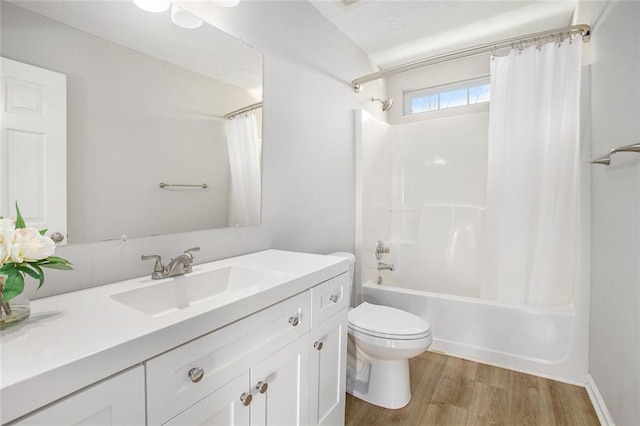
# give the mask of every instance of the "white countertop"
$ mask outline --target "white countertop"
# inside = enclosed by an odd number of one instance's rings
[[[239,299],[217,298],[159,317],[153,317],[108,297],[113,294],[158,283],[148,276],[32,301],[30,318],[0,332],[0,423],[4,424],[73,392],[198,337],[281,301],[348,270],[348,261],[344,258],[271,250],[260,252],[194,266],[194,273],[230,266],[240,266],[284,272]]]

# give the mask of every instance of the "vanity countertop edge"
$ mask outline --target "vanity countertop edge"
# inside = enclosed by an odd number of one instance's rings
[[[227,304],[205,303],[159,317],[152,317],[114,300],[110,295],[136,288],[155,284],[150,278],[142,277],[32,301],[32,316],[23,322],[0,332],[0,423],[5,424],[61,398],[176,347],[307,290],[315,285],[348,271],[349,261],[338,257],[274,250],[258,252],[193,266],[201,270],[212,270],[229,266],[239,266],[270,269],[285,272],[280,277],[271,281],[268,288]]]

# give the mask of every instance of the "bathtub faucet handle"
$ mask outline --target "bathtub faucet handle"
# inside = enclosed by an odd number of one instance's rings
[[[376,247],[375,255],[377,260],[381,260],[383,254],[388,254],[390,250],[389,249],[388,247],[385,247],[383,242],[379,240]]]

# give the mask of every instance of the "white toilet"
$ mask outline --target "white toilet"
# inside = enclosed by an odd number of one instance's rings
[[[372,404],[387,408],[395,409],[404,407],[411,399],[409,367],[408,360],[425,352],[433,342],[429,323],[418,316],[399,309],[364,302],[354,309],[350,310],[348,316],[349,320],[348,329],[349,335],[347,369],[347,392]]]
[[[401,408],[408,404],[411,398],[409,367],[409,359],[419,355],[426,351],[432,343],[432,336],[428,322],[417,316],[399,309],[364,302],[355,308],[351,309],[348,314],[348,330],[349,336],[347,366],[347,392],[372,404],[391,409]],[[353,255],[346,253],[332,253],[333,256],[348,257],[351,263],[350,270],[351,277],[353,277],[354,260]]]

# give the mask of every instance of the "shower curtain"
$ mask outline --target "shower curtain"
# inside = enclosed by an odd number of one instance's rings
[[[575,279],[577,259],[578,201],[579,101],[581,58],[581,40],[566,40],[560,44],[554,43],[512,50],[508,56],[491,58],[491,95],[489,133],[484,262],[484,276],[481,293],[483,297],[529,304],[549,306],[567,304],[571,299]]]
[[[249,113],[236,116],[225,123],[226,130],[230,171],[230,180],[228,222],[230,226],[239,225],[243,226],[260,224],[261,176],[261,142],[259,138],[255,113]]]

